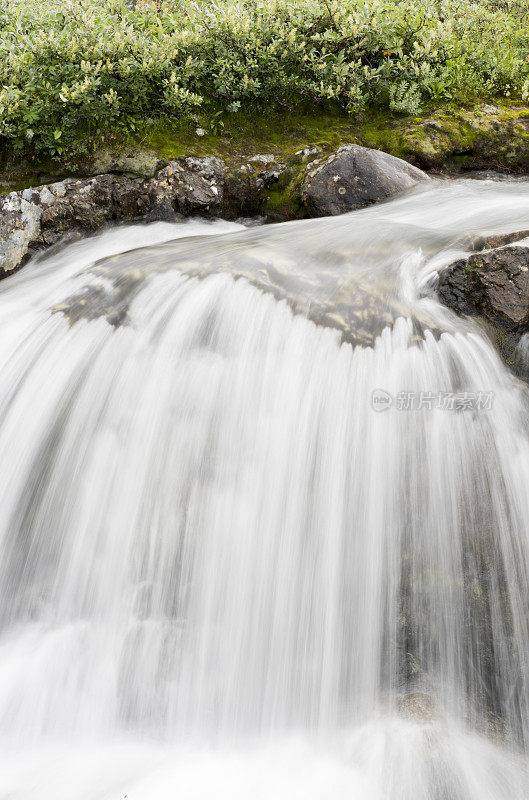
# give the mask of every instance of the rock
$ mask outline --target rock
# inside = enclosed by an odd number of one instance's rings
[[[529,247],[507,245],[496,249],[483,251],[456,262],[439,275],[438,294],[440,301],[459,315],[477,317],[505,363],[518,377],[529,384],[529,363],[527,342],[529,335]],[[488,244],[494,241],[502,243],[507,239],[518,240],[527,232],[485,238]]]
[[[249,159],[250,162],[255,163],[261,164],[267,166],[275,163],[276,159],[274,155],[270,154],[259,154],[254,156]]]
[[[95,231],[110,223],[124,220],[151,219],[174,219],[175,214],[216,214],[221,212],[224,204],[227,166],[222,159],[215,157],[190,157],[173,161],[149,179],[127,175],[103,174],[87,179],[67,179],[38,187],[25,189],[0,198],[0,278],[19,266],[31,251],[37,247],[54,245],[66,235],[76,231]],[[254,214],[254,205],[247,203],[244,191],[240,197],[232,196],[234,216],[244,207]],[[264,179],[254,179],[255,186],[261,188],[265,185]]]
[[[110,150],[103,150],[96,154],[91,165],[91,174],[102,174],[113,173],[122,174],[129,174],[144,178],[151,178],[162,165],[161,161],[157,154],[151,150],[145,150],[139,147],[120,153],[115,153]]]
[[[470,294],[468,282],[468,275],[465,268],[467,263],[467,260],[458,260],[452,264],[440,273],[437,292],[439,299],[443,304],[461,316],[471,316],[477,313]]]
[[[248,167],[253,167],[256,175],[256,189],[258,190],[264,187],[268,188],[272,185],[281,181],[284,185],[290,174],[290,169],[286,164],[278,162],[275,156],[271,154],[259,154],[250,158],[248,165],[243,165],[243,170],[249,171]]]
[[[313,161],[321,156],[323,152],[321,148],[316,146],[308,146],[303,148],[295,153],[295,160],[300,163],[304,163],[305,164]]]
[[[112,189],[112,210],[114,219],[133,220],[146,215],[151,211],[151,199],[148,192],[146,191],[144,182],[140,179],[133,179],[126,177],[121,177],[120,180],[114,181]]]
[[[497,248],[520,241],[529,237],[529,230],[522,231],[503,234],[495,234],[484,237],[480,237],[474,242],[474,250],[481,250]]]
[[[426,118],[402,122],[386,133],[388,149],[397,152],[422,167],[473,170],[520,170],[526,172],[529,155],[529,106],[503,106],[477,105],[467,109],[437,110]],[[378,137],[374,134],[375,143]]]
[[[262,190],[265,186],[264,181],[254,170],[252,164],[244,164],[238,168],[232,169],[227,172],[225,178],[225,189],[222,213],[224,217],[233,219],[242,216],[251,216],[259,213],[263,204]]]
[[[170,162],[165,168],[159,171],[153,179],[147,183],[146,188],[152,200],[153,209],[161,214],[175,212],[184,214],[197,213],[213,213],[218,212],[222,205],[224,193],[224,180],[227,169],[225,162],[221,159],[216,157],[189,157]]]
[[[113,175],[101,175],[88,180],[78,180],[70,179],[43,188],[39,194],[42,207],[41,225],[43,232],[52,229],[55,234],[77,227],[88,230],[96,230],[113,218],[113,191],[115,179]]]
[[[258,177],[262,180],[264,187],[269,187],[272,185],[280,182],[284,184],[288,178],[290,172],[286,164],[276,164],[267,169],[258,173]]]
[[[406,162],[380,151],[350,144],[341,147],[332,155],[307,170],[302,186],[301,193],[302,199],[310,214],[315,216],[336,215],[364,207],[393,197],[428,179],[427,175]]]
[[[31,244],[39,238],[41,229],[40,224],[42,209],[37,205],[29,201],[17,193],[12,193],[0,199],[0,276],[3,276],[17,268],[24,260],[27,255]]]
[[[12,193],[0,199],[0,277],[20,265],[29,252],[30,247],[55,245],[67,233],[74,231],[95,231],[109,223],[122,220],[174,218],[175,214],[211,214],[220,212],[224,199],[226,165],[222,159],[214,157],[190,157],[174,161],[147,180],[126,175],[103,174],[87,179],[67,179],[53,183]]]
[[[431,695],[421,692],[412,692],[402,695],[398,699],[398,707],[402,716],[409,719],[418,721],[429,722],[433,720],[436,712],[434,699]]]
[[[456,262],[440,274],[438,292],[440,300],[459,314],[478,315],[505,332],[520,335],[529,329],[529,248],[508,246],[497,249],[474,254],[467,259]]]

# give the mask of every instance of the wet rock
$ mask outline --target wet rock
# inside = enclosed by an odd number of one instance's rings
[[[406,718],[418,721],[429,722],[433,720],[436,712],[434,699],[431,695],[421,692],[410,692],[399,697],[398,702],[399,712]]]
[[[495,234],[483,237],[479,237],[474,243],[474,249],[479,250],[492,249],[497,248],[520,241],[529,237],[529,230],[502,234]]]
[[[445,269],[439,276],[438,295],[441,302],[459,315],[476,317],[505,363],[519,377],[529,384],[529,360],[527,356],[527,345],[529,326],[529,247],[508,245],[475,253],[468,258],[459,260]],[[513,234],[497,235],[483,238],[486,244],[510,242],[526,238],[526,231]]]
[[[151,211],[151,202],[148,191],[146,192],[144,182],[140,179],[133,179],[126,177],[121,177],[120,180],[114,181],[112,187],[112,214],[115,219],[129,220],[133,220],[146,215]]]
[[[446,269],[440,276],[438,290],[439,297],[443,303],[460,314],[479,315],[506,332],[522,334],[529,329],[529,248],[512,246],[509,246],[474,254],[467,259],[458,261]]]
[[[438,296],[441,302],[460,316],[471,316],[475,314],[476,310],[471,297],[468,284],[468,274],[466,270],[467,261],[463,259],[455,262],[440,274],[438,286]]]
[[[12,193],[0,199],[0,277],[5,275],[19,266],[27,255],[31,244],[40,237],[40,221],[42,210],[39,206],[24,198],[21,193]]]
[[[39,193],[40,203],[42,207],[41,225],[43,231],[52,230],[55,234],[77,227],[87,230],[95,230],[101,227],[104,223],[112,218],[112,194],[114,177],[110,175],[102,175],[88,180],[76,180],[70,179],[42,188]]]
[[[302,199],[310,214],[315,216],[336,215],[364,207],[393,197],[411,188],[421,181],[429,180],[427,175],[410,164],[380,151],[351,144],[339,148],[335,153],[307,170],[301,189]]]
[[[95,231],[110,223],[141,219],[174,219],[175,214],[215,214],[221,212],[224,196],[226,165],[221,159],[214,157],[188,157],[171,163],[148,180],[128,175],[103,174],[87,179],[68,179],[10,194],[0,200],[0,277],[19,266],[33,247],[54,245],[67,233],[73,231]],[[259,186],[265,186],[261,179]]]

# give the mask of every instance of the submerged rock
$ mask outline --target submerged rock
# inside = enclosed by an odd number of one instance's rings
[[[424,692],[410,692],[402,695],[398,699],[398,708],[401,715],[408,719],[425,722],[431,722],[435,717],[436,713],[434,697]]]
[[[524,239],[529,239],[529,230],[515,232],[502,234],[494,234],[477,239],[474,244],[474,250],[484,250],[497,248],[520,241]]]
[[[428,176],[420,170],[404,161],[381,151],[369,149],[358,145],[350,144],[341,147],[332,155],[308,169],[303,182],[301,191],[302,199],[309,212],[315,216],[336,215],[362,208],[393,197],[411,188],[420,182],[428,180]]]

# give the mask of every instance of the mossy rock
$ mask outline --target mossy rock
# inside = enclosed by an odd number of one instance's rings
[[[438,110],[426,117],[400,123],[393,132],[390,152],[428,169],[471,170],[491,169],[520,172],[529,170],[529,107],[521,106],[481,105],[471,109],[460,109]]]

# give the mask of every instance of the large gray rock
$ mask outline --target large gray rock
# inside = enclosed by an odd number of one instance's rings
[[[16,268],[23,262],[28,253],[30,245],[40,237],[40,220],[42,211],[40,207],[23,198],[22,193],[12,193],[0,199],[0,278]]]
[[[422,181],[429,180],[428,176],[420,170],[404,161],[377,150],[369,149],[351,143],[341,147],[333,154],[323,161],[309,167],[303,181],[301,193],[303,202],[311,215],[316,216],[337,215],[373,204],[393,197],[409,189]]]

